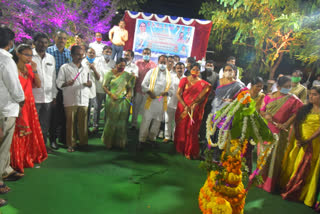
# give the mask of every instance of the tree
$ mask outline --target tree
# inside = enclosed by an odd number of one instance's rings
[[[239,51],[242,55],[250,52],[252,57],[247,69],[257,71],[264,73],[269,72],[269,78],[272,79],[276,70],[283,59],[284,54],[289,54],[291,56],[304,61],[308,64],[314,63],[315,57],[311,60],[307,60],[307,54],[311,51],[306,51],[304,48],[307,44],[312,45],[309,40],[313,33],[310,26],[304,24],[307,18],[306,14],[316,11],[318,7],[316,3],[312,3],[300,0],[260,0],[256,1],[246,0],[217,0],[220,4],[218,7],[215,3],[209,2],[203,3],[200,13],[207,18],[211,18],[213,22],[213,32],[211,38],[217,50],[220,50],[232,42],[234,49]],[[319,57],[315,60],[318,61]]]
[[[51,34],[60,28],[66,30],[69,34],[82,33],[87,39],[91,39],[93,36],[93,32],[98,31],[102,33],[105,33],[109,31],[112,18],[116,13],[117,5],[110,0],[103,0],[81,1],[77,2],[73,1],[53,0],[54,1],[34,0],[27,0],[23,1],[17,0],[3,0],[0,2],[1,14],[0,23],[10,27],[16,32],[16,41],[20,42],[24,39],[31,39],[32,33],[39,31]]]

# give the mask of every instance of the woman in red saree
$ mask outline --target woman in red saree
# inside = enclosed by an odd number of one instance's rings
[[[191,75],[180,80],[179,87],[177,91],[178,104],[175,116],[176,126],[174,140],[176,151],[185,155],[186,158],[191,159],[197,159],[199,155],[199,142],[198,135],[204,111],[205,104],[206,104],[209,93],[211,89],[211,85],[207,82],[199,78],[200,70],[200,65],[197,63],[192,66]]]
[[[19,74],[19,79],[25,95],[25,103],[21,110],[20,114],[16,121],[16,125],[11,146],[11,166],[18,171],[23,173],[25,167],[33,167],[35,163],[40,163],[47,158],[47,153],[43,138],[43,137],[35,105],[34,97],[32,91],[32,86],[40,88],[41,83],[36,70],[36,64],[32,60],[32,50],[31,46],[24,44],[17,46],[15,57]]]

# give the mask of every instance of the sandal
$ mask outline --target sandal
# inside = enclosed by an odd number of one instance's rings
[[[169,144],[171,140],[170,139],[166,139],[166,137],[162,142],[165,144]]]
[[[75,151],[73,147],[68,147],[67,152],[70,152],[71,153]]]
[[[0,207],[7,205],[8,202],[4,199],[0,199]]]
[[[3,180],[6,181],[16,181],[22,178],[23,176],[24,178],[24,174],[22,173],[16,172],[18,171],[14,171],[12,172],[8,175],[3,177]]]
[[[10,192],[11,189],[7,186],[6,185],[4,182],[1,186],[0,184],[0,194],[6,194],[6,193]]]

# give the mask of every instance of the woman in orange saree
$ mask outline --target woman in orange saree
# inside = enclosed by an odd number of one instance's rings
[[[177,152],[182,153],[186,158],[191,159],[197,159],[199,155],[199,142],[198,135],[204,111],[205,104],[206,104],[209,93],[211,89],[211,85],[207,82],[199,78],[200,70],[200,65],[197,63],[192,66],[192,67],[190,76],[181,79],[177,93],[178,100],[179,100],[175,116],[176,126],[174,141],[175,147]]]

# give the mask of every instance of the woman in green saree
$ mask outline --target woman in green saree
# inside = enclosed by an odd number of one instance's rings
[[[111,71],[106,73],[103,83],[103,88],[107,95],[105,108],[105,112],[108,117],[105,124],[104,130],[102,136],[102,142],[106,145],[107,149],[111,149],[113,147],[124,149],[126,145],[127,141],[127,130],[128,116],[131,104],[130,101],[132,95],[132,91],[135,83],[135,77],[124,70],[126,63],[126,59],[121,58],[116,62],[116,66]]]

